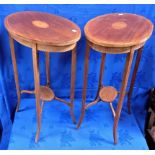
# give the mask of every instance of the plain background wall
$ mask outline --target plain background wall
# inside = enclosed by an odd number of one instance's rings
[[[74,22],[81,28],[82,34],[81,40],[79,41],[77,49],[77,60],[75,94],[75,98],[81,98],[83,83],[84,55],[85,57],[85,39],[83,30],[85,25],[87,21],[99,15],[110,13],[119,12],[135,13],[146,17],[155,23],[155,5],[73,5],[64,5],[0,5],[0,44],[1,76],[2,94],[5,99],[5,107],[7,109],[7,113],[13,117],[17,99],[16,94],[13,71],[10,52],[9,43],[7,32],[4,26],[4,20],[6,16],[12,13],[22,11],[38,11],[47,12],[62,16]],[[154,61],[155,57],[155,37],[154,33],[146,44],[143,51],[141,62],[139,68],[135,85],[134,90],[133,99],[140,94],[147,95],[149,89],[155,86],[155,65]],[[51,85],[56,95],[60,97],[69,97],[70,85],[70,72],[71,56],[70,52],[61,54],[57,53],[51,53],[50,57],[51,75]],[[21,89],[33,89],[34,87],[33,77],[32,54],[31,49],[23,46],[17,43],[15,43],[16,56],[17,60],[19,76],[20,85]],[[124,68],[125,58],[125,54],[120,55],[107,55],[106,62],[104,80],[104,85],[113,85],[118,89],[120,88],[122,73]],[[97,52],[91,52],[90,58],[90,62],[88,80],[88,86],[87,97],[94,97],[98,84],[99,70],[101,57],[101,53]],[[44,55],[41,51],[40,62],[41,83],[44,84],[46,80]],[[144,100],[139,103],[143,104],[147,101]],[[2,111],[5,111],[1,108]]]

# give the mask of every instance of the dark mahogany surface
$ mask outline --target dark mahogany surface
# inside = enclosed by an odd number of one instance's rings
[[[135,15],[136,14],[119,13],[116,13],[112,14],[108,14],[101,16],[99,16],[91,20],[86,24],[85,29],[85,34],[88,40],[94,43],[102,46],[113,47],[126,47],[135,45],[143,43],[149,38],[152,33],[153,29],[153,24],[147,19],[141,16]]]
[[[80,30],[78,26],[72,22],[62,17],[51,14],[40,12],[19,12],[10,15],[6,17],[5,21],[5,25],[7,29],[10,33],[21,37],[24,39],[29,40],[33,42],[44,44],[50,44],[58,46],[68,45],[76,43],[80,38],[81,34]]]

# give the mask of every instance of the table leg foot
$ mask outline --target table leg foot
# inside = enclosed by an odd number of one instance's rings
[[[76,120],[74,114],[74,108],[72,104],[70,108],[70,113],[73,123],[76,124]]]
[[[17,113],[19,110],[19,106],[21,105],[17,105],[16,110]]]
[[[77,125],[77,129],[80,127],[84,118],[85,112],[85,106],[83,105],[80,117],[79,121]]]
[[[18,98],[17,108],[16,106],[16,112],[20,111],[19,110],[20,104],[20,95]]]
[[[38,129],[36,135],[35,139],[35,143],[37,143],[40,135],[40,129]]]
[[[114,144],[117,144],[118,141],[117,134],[118,121],[118,117],[116,116],[115,116],[113,130],[113,132]]]

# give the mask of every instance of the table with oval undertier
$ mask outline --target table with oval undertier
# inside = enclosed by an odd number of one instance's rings
[[[42,111],[44,103],[44,101],[50,101],[54,99],[64,103],[70,107],[70,111],[71,117],[75,124],[74,111],[73,113],[74,107],[73,103],[74,101],[74,85],[75,81],[76,61],[76,45],[79,40],[81,36],[81,32],[78,26],[69,20],[62,17],[51,14],[40,12],[25,11],[27,12],[20,12],[12,14],[6,17],[5,22],[5,27],[9,33],[11,53],[12,61],[13,65],[15,82],[16,86],[18,101],[16,111],[18,111],[20,103],[21,94],[26,93],[35,94],[36,100],[37,125],[37,131],[36,135],[35,142],[37,142],[39,137],[40,131]],[[50,59],[50,52],[56,52],[63,53],[68,51],[72,51],[71,66],[72,66],[71,73],[71,84],[70,103],[60,98],[56,97],[53,91],[50,87],[50,63],[49,65]],[[14,44],[14,40],[25,46],[32,48],[33,67],[34,73],[34,78],[35,88],[33,91],[29,90],[21,90],[19,84],[17,68],[15,53]],[[44,51],[46,60],[46,70],[47,86],[40,86],[39,63],[39,50]],[[43,103],[40,105],[40,101]]]
[[[99,16],[89,21],[85,26],[84,30],[86,38],[87,43],[86,48],[84,79],[83,93],[82,98],[82,104],[81,115],[78,123],[77,128],[79,128],[84,118],[85,110],[91,106],[97,104],[101,100],[105,102],[108,102],[112,111],[114,118],[113,132],[114,142],[116,145],[117,141],[117,132],[118,124],[122,108],[125,95],[126,94],[128,95],[128,110],[130,114],[130,102],[132,94],[134,84],[142,52],[142,48],[151,35],[153,30],[153,24],[149,20],[144,17],[138,15],[125,13],[114,13],[110,14]],[[111,86],[104,86],[102,83],[104,68],[106,54],[123,54],[126,53],[127,55],[125,67],[122,82],[120,91],[115,88]],[[86,92],[88,72],[89,60],[90,48],[91,48],[102,53],[99,81],[97,94],[95,100],[87,104],[86,103]],[[129,91],[127,93],[126,89],[131,66],[133,59],[134,54],[137,49],[137,54],[136,61],[133,72],[130,85]],[[119,94],[118,103],[115,110],[112,103],[115,99]]]

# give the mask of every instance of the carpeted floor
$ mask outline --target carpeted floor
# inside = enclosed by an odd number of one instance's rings
[[[41,132],[39,141],[36,145],[34,141],[36,129],[35,99],[22,99],[20,110],[18,113],[16,113],[11,135],[11,137],[9,145],[9,149],[72,149],[105,149],[132,149],[130,150],[139,149],[148,149],[144,136],[139,127],[133,114],[129,115],[124,109],[122,112],[119,124],[118,133],[119,141],[117,145],[113,144],[113,133],[112,129],[113,125],[113,117],[109,107],[107,103],[99,102],[98,105],[89,108],[86,112],[85,118],[82,125],[80,129],[77,130],[70,117],[69,108],[65,105],[57,101],[47,102],[44,107],[43,114]],[[75,100],[75,116],[78,121],[80,113],[81,100]]]

